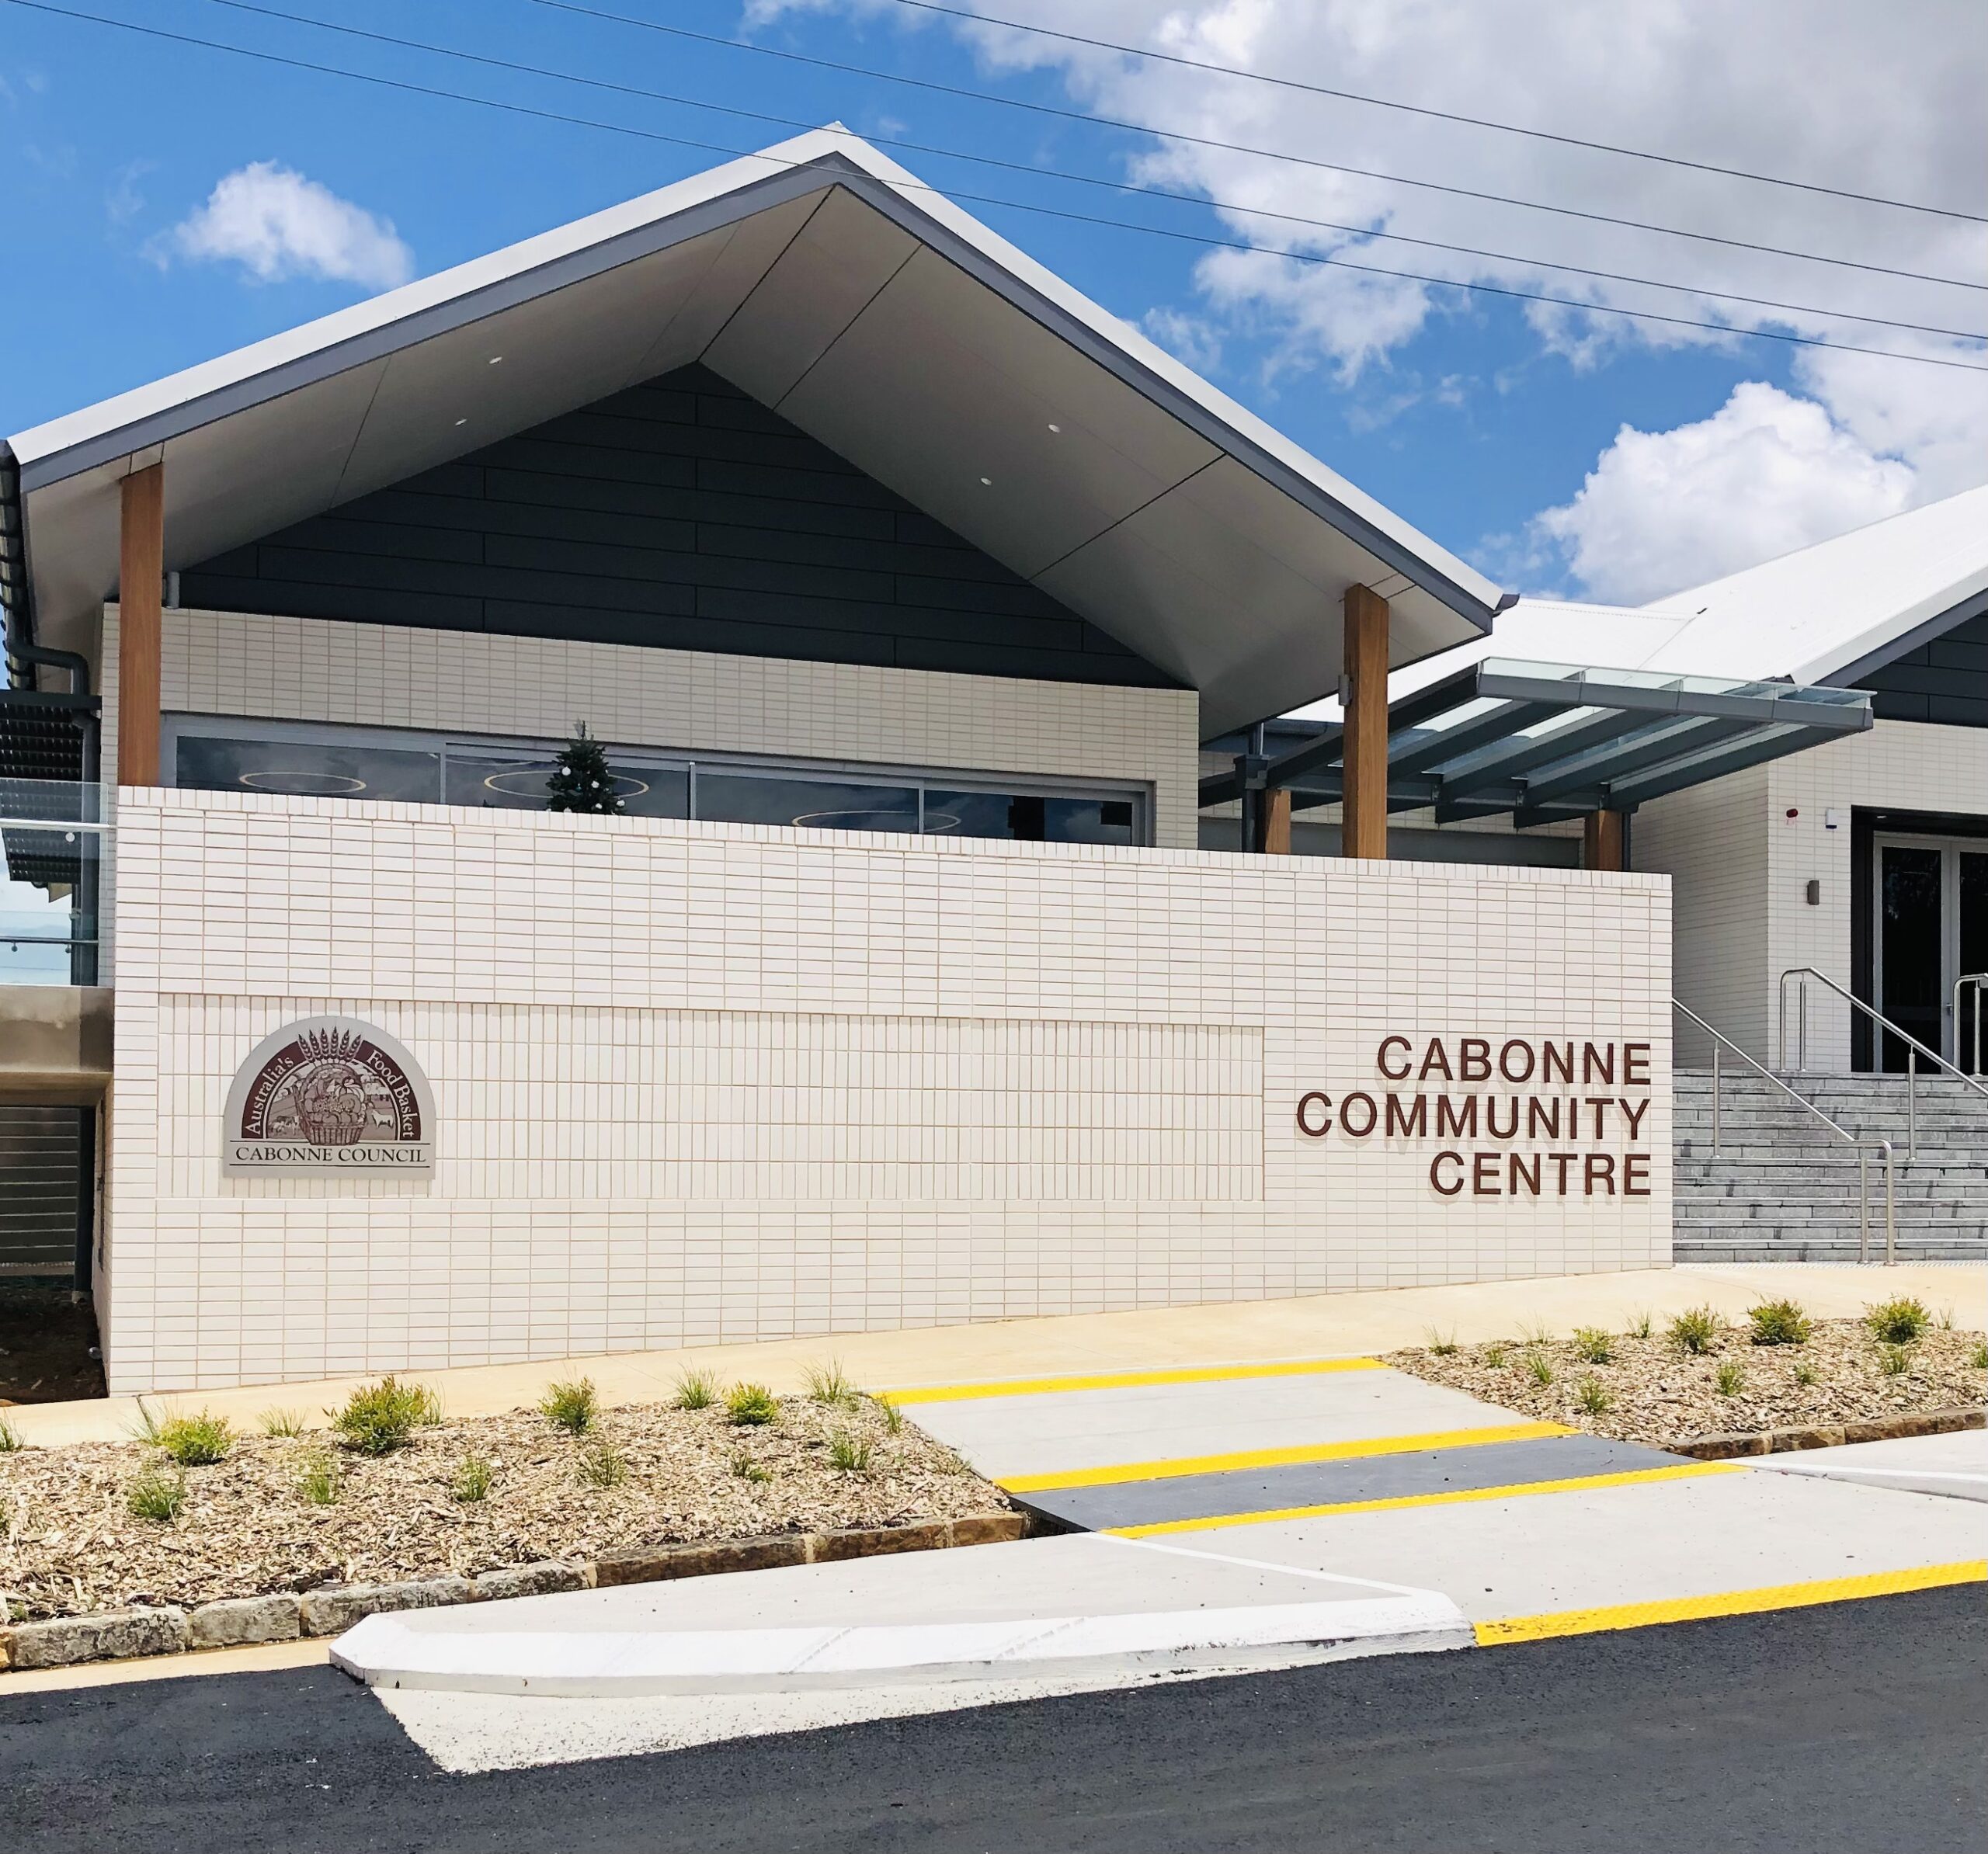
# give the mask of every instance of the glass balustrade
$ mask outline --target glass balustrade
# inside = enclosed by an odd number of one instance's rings
[[[103,788],[96,785],[0,776],[0,984],[89,985],[98,982],[100,881],[109,838]]]

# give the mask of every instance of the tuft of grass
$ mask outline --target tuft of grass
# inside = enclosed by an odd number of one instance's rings
[[[145,1467],[132,1481],[127,1491],[127,1508],[134,1516],[162,1523],[176,1519],[184,1509],[186,1492],[184,1471],[176,1463],[170,1470],[155,1463]]]
[[[1542,1388],[1550,1385],[1555,1381],[1555,1371],[1551,1361],[1541,1353],[1534,1352],[1527,1356],[1527,1367],[1534,1384]]]
[[[854,1474],[866,1474],[871,1467],[873,1446],[869,1439],[850,1431],[844,1430],[834,1432],[829,1439],[829,1451],[831,1464],[839,1471]]]
[[[0,1455],[19,1452],[25,1446],[22,1435],[3,1415],[0,1413]]]
[[[1726,1327],[1722,1316],[1710,1305],[1703,1305],[1683,1311],[1670,1321],[1667,1332],[1670,1342],[1684,1353],[1699,1356],[1708,1352]]]
[[[173,1461],[182,1467],[211,1465],[224,1459],[231,1450],[235,1439],[230,1422],[204,1409],[196,1415],[174,1416],[157,1427],[157,1446]]]
[[[589,1377],[582,1377],[578,1380],[555,1382],[550,1386],[537,1406],[541,1414],[557,1427],[575,1436],[588,1432],[593,1428],[597,1412],[596,1390]]]
[[[1721,1395],[1729,1397],[1737,1396],[1744,1387],[1744,1371],[1736,1361],[1729,1359],[1720,1363],[1715,1370],[1714,1380],[1715,1387]]]
[[[775,1422],[779,1415],[778,1401],[766,1386],[748,1383],[735,1386],[726,1398],[727,1418],[732,1425],[744,1427],[766,1425]]]
[[[1653,1315],[1648,1309],[1637,1308],[1631,1311],[1626,1330],[1628,1336],[1641,1339],[1648,1339],[1653,1336],[1654,1322]]]
[[[1613,1401],[1612,1397],[1600,1380],[1592,1373],[1587,1373],[1580,1380],[1576,1388],[1576,1402],[1582,1411],[1590,1415],[1598,1415],[1610,1408]]]
[[[1941,1308],[1937,1323],[1939,1329],[1943,1331],[1951,1331],[1955,1329],[1956,1318],[1954,1307],[1950,1303]]]
[[[1433,1325],[1425,1329],[1428,1351],[1434,1356],[1443,1357],[1455,1355],[1459,1349],[1454,1328],[1446,1334],[1440,1328]]]
[[[589,1485],[605,1488],[620,1485],[628,1477],[628,1463],[622,1452],[608,1443],[600,1442],[580,1453],[576,1466],[580,1478]]]
[[[453,1497],[459,1502],[470,1505],[485,1500],[494,1483],[494,1466],[487,1458],[471,1452],[463,1456],[453,1477],[451,1488]]]
[[[1496,1369],[1502,1368],[1507,1364],[1507,1349],[1503,1344],[1493,1342],[1485,1346],[1482,1355],[1483,1363],[1488,1366]]]
[[[673,1401],[675,1408],[686,1411],[706,1408],[718,1401],[720,1387],[716,1373],[708,1370],[685,1370],[676,1378]]]
[[[355,1453],[374,1456],[388,1455],[407,1445],[418,1426],[432,1425],[441,1420],[439,1401],[432,1389],[401,1381],[391,1375],[375,1384],[356,1389],[340,1410],[326,1412],[342,1444]]]
[[[158,1446],[160,1440],[161,1427],[158,1418],[148,1407],[141,1396],[135,1399],[138,1419],[129,1432],[135,1439],[149,1446]]]
[[[1757,1346],[1806,1344],[1812,1335],[1812,1325],[1804,1309],[1795,1301],[1786,1298],[1763,1302],[1748,1310],[1750,1343]]]
[[[298,1473],[297,1484],[299,1493],[308,1504],[329,1507],[338,1501],[341,1491],[341,1476],[336,1459],[328,1451],[315,1453],[306,1461]]]
[[[1931,1326],[1932,1317],[1923,1302],[1912,1297],[1900,1297],[1867,1307],[1863,1318],[1875,1339],[1883,1344],[1906,1345],[1918,1341]]]
[[[877,1400],[885,1430],[889,1435],[896,1436],[901,1433],[905,1426],[905,1418],[901,1408],[892,1401]]]
[[[257,1421],[263,1436],[272,1438],[294,1439],[305,1433],[306,1422],[301,1412],[290,1409],[273,1408],[262,1413]]]
[[[1819,1374],[1815,1368],[1806,1363],[1796,1365],[1793,1375],[1796,1384],[1803,1387],[1812,1387],[1819,1380]]]
[[[1907,1345],[1902,1343],[1881,1342],[1879,1347],[1879,1370],[1885,1377],[1903,1376],[1910,1370],[1912,1356]]]
[[[1611,1362],[1614,1355],[1611,1336],[1599,1328],[1582,1327],[1576,1329],[1573,1335],[1573,1343],[1578,1356],[1585,1362],[1597,1364],[1606,1364]]]
[[[1521,1340],[1527,1345],[1542,1346],[1553,1343],[1555,1335],[1551,1325],[1542,1318],[1536,1318],[1529,1321],[1521,1321],[1518,1330]]]
[[[805,1371],[810,1397],[815,1402],[836,1408],[853,1408],[857,1401],[857,1390],[844,1372],[839,1361],[831,1359],[825,1364],[810,1364]]]
[[[742,1450],[735,1453],[732,1459],[732,1470],[735,1476],[755,1484],[763,1484],[770,1482],[774,1477],[772,1470],[757,1462],[747,1451]]]
[[[1972,1352],[1969,1362],[1973,1368],[1978,1370],[1988,1370],[1988,1340],[1976,1343]]]

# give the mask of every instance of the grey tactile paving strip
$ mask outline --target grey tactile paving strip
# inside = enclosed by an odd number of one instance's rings
[[[1466,1446],[1265,1469],[1250,1469],[1089,1488],[1032,1490],[1019,1502],[1065,1527],[1089,1530],[1302,1507],[1407,1497],[1687,1465],[1685,1459],[1655,1449],[1583,1434]]]

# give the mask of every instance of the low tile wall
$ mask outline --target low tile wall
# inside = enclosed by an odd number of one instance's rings
[[[211,1386],[721,1341],[1646,1266],[1670,1257],[1669,894],[1664,877],[892,837],[173,791],[126,790],[119,835],[117,1040],[109,1196],[109,1372],[113,1391]],[[375,1180],[224,1177],[222,1110],[235,1071],[261,1038],[297,1018],[357,1016],[395,1037],[426,1071],[437,1105],[433,1176]]]

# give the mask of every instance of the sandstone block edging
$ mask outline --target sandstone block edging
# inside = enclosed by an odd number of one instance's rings
[[[455,1575],[384,1585],[330,1585],[307,1592],[217,1599],[188,1611],[172,1605],[0,1626],[0,1671],[36,1669],[340,1634],[367,1615],[471,1602],[893,1554],[1018,1540],[1027,1536],[1030,1522],[1022,1512],[994,1512],[953,1519],[702,1543],[661,1544],[611,1549],[594,1561],[549,1561],[481,1573],[473,1579]]]
[[[1988,1411],[1977,1406],[1952,1406],[1933,1411],[1900,1413],[1833,1425],[1795,1425],[1760,1432],[1712,1434],[1667,1445],[1670,1453],[1701,1460],[1719,1460],[1885,1440],[1908,1439],[1988,1427]]]

